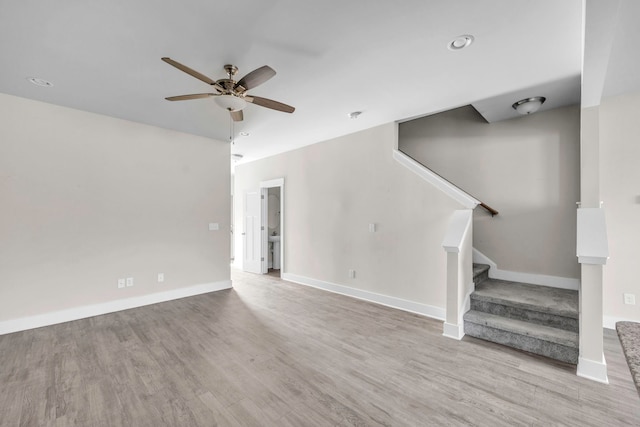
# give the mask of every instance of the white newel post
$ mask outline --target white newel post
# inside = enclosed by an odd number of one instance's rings
[[[608,242],[607,238],[605,214],[603,208],[579,208],[577,214],[577,256],[581,265],[580,308],[580,325],[579,359],[576,375],[600,382],[608,383],[606,359],[604,358],[603,337],[603,270],[608,258]]]
[[[447,281],[446,304],[446,318],[443,328],[443,336],[459,340],[464,336],[463,316],[467,308],[469,296],[473,289],[472,264],[472,223],[473,211],[469,209],[455,211],[451,220],[442,244],[447,254]]]

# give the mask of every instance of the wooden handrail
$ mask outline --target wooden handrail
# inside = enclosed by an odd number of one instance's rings
[[[490,213],[491,213],[492,217],[498,214],[499,212],[486,204],[483,202],[482,201],[479,205],[485,209]]]
[[[471,194],[462,189],[458,186],[447,179],[419,161],[400,149],[396,150],[428,170],[435,175],[436,175],[444,181],[480,202],[479,205],[490,213],[492,217],[499,214],[499,212]]]

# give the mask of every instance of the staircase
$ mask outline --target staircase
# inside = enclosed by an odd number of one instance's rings
[[[577,364],[579,347],[578,328],[578,293],[575,291],[493,279],[488,278],[489,265],[474,264],[474,276],[475,290],[471,295],[471,308],[464,316],[464,332],[468,335],[572,364]]]

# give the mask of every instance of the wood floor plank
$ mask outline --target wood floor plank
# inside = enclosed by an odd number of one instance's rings
[[[600,384],[575,376],[576,367],[469,337],[459,341],[443,338],[441,321],[286,282],[271,276],[252,275],[233,270],[233,289],[38,329],[0,336],[0,426],[285,426],[552,426],[640,426],[640,403],[615,332],[605,330],[605,350],[611,384]]]

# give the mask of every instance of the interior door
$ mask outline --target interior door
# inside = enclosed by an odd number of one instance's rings
[[[244,213],[243,250],[243,270],[247,272],[262,274],[262,268],[262,213],[261,192],[259,189],[245,193]]]

